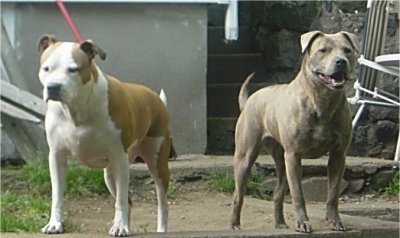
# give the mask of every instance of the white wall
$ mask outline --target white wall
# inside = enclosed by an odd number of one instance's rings
[[[96,60],[97,64],[105,71],[125,81],[143,83],[158,92],[163,87],[167,95],[171,121],[171,129],[176,149],[179,154],[188,153],[204,153],[206,146],[206,65],[207,43],[207,6],[203,4],[169,4],[109,3],[76,3],[66,2],[66,6],[80,31],[85,39],[91,38],[103,49],[108,53],[106,61]],[[36,3],[6,3],[2,2],[2,16],[15,49],[20,65],[33,93],[40,96],[41,90],[37,75],[38,61],[37,40],[44,33],[54,34],[60,40],[74,40],[71,32],[54,2]]]

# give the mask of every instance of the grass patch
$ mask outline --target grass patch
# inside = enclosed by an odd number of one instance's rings
[[[399,185],[400,181],[399,179],[400,173],[399,171],[395,173],[388,185],[388,186],[380,190],[380,194],[381,193],[388,195],[393,195],[400,196],[400,190]]]
[[[66,195],[77,196],[93,194],[107,194],[108,191],[104,182],[103,174],[103,170],[87,168],[81,165],[74,159],[69,159],[66,178]],[[44,195],[51,196],[51,189],[50,174],[47,160],[43,159],[38,159],[28,163],[22,167],[21,171],[18,174],[18,178],[26,183],[29,188],[30,192],[39,195]]]
[[[50,201],[45,201],[42,197],[17,194],[7,190],[1,193],[0,205],[1,207],[1,223],[0,232],[37,232],[49,221]],[[81,228],[77,225],[73,224],[67,219],[64,223],[64,229],[70,232],[80,232]]]
[[[51,189],[50,174],[47,159],[39,158],[24,165],[17,171],[13,177],[8,179],[13,181],[2,181],[3,184],[1,194],[1,232],[39,232],[41,228],[48,222],[50,212],[51,194]],[[84,196],[94,194],[102,195],[108,193],[103,176],[103,170],[95,169],[90,169],[80,165],[75,159],[69,159],[66,180],[66,187],[65,196]],[[80,232],[83,228],[73,223],[71,223],[67,216],[63,226],[65,231],[72,232]],[[18,181],[19,186],[15,186],[15,181]]]
[[[213,174],[210,176],[212,183],[212,187],[216,190],[222,192],[229,193],[233,193],[235,189],[235,182],[233,176],[227,173],[216,173],[218,174]],[[254,174],[250,174],[250,176],[247,183],[247,187],[246,194],[257,198],[261,197],[259,191],[261,186],[262,180],[262,176],[256,173]]]
[[[11,232],[26,231],[30,232],[33,231],[37,232],[47,221],[50,208],[50,203],[46,201],[39,197],[30,197],[13,193],[9,191],[4,191],[6,192],[1,192],[1,232]]]
[[[218,174],[213,174],[210,176],[212,183],[212,188],[218,191],[228,193],[233,193],[235,189],[235,182],[233,176],[227,173],[216,173]]]
[[[177,189],[175,183],[172,181],[170,181],[167,192],[166,194],[168,199],[175,199],[177,196]]]

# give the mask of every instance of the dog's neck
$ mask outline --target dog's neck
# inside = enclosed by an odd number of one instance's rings
[[[316,109],[316,113],[321,116],[325,116],[329,117],[333,116],[336,111],[339,107],[343,105],[343,101],[346,101],[345,93],[344,89],[340,90],[333,90],[318,82],[315,75],[303,69],[299,73],[296,77],[291,83],[295,87],[302,90],[297,91],[299,99],[300,98],[311,106]]]
[[[107,109],[108,107],[108,103],[107,98],[103,96],[107,94],[107,82],[102,72],[96,67],[96,73],[91,75],[91,79],[77,92],[77,96],[71,102],[67,103],[61,102],[56,102],[60,104],[61,111],[65,117],[69,118],[73,122],[75,126],[79,126],[91,123],[99,118],[99,112],[103,112],[108,110],[101,110],[100,107]]]

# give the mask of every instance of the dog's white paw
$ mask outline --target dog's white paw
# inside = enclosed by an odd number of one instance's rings
[[[50,221],[47,225],[42,228],[41,231],[46,234],[56,234],[63,233],[63,231],[62,222],[54,221]]]
[[[109,231],[109,235],[111,236],[118,237],[125,237],[130,236],[132,235],[132,231],[130,230],[129,226],[120,224],[114,224]]]

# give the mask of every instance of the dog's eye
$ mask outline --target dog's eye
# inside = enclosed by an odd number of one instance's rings
[[[320,48],[322,49],[317,50],[322,53],[326,53],[327,51],[327,49],[325,48]]]
[[[42,68],[44,70],[42,71],[49,72],[50,68],[47,66],[46,66]]]
[[[69,67],[68,70],[69,73],[75,73],[79,71],[79,68],[77,67]]]
[[[345,53],[351,53],[352,51],[353,50],[349,48],[345,48],[343,49]]]

